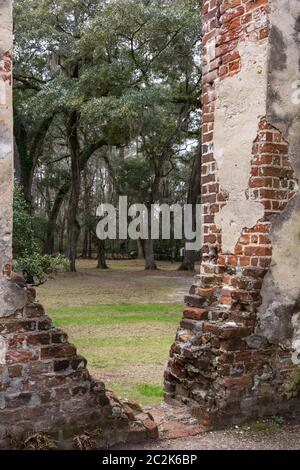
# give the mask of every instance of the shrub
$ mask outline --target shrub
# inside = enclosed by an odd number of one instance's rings
[[[36,253],[32,254],[26,254],[22,257],[17,259],[14,264],[15,271],[21,271],[26,270],[29,276],[37,279],[39,283],[45,282],[47,274],[49,275],[68,270],[69,266],[69,262],[65,257],[61,255],[55,256],[47,255],[43,255]]]
[[[29,276],[33,277],[40,283],[45,282],[47,275],[54,274],[58,272],[68,270],[69,266],[68,260],[63,255],[53,256],[40,254],[38,241],[35,228],[36,222],[35,218],[30,215],[24,198],[22,190],[18,182],[15,182],[13,211],[13,254],[15,259],[14,266],[14,271],[21,271],[26,270]]]
[[[21,257],[27,254],[32,254],[38,250],[38,246],[33,227],[33,220],[29,213],[23,194],[22,190],[19,184],[15,182],[14,192],[13,211],[13,253],[15,258]]]

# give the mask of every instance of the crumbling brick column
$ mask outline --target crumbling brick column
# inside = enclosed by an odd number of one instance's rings
[[[151,416],[144,413],[137,403],[120,402],[112,393],[106,391],[104,384],[91,379],[86,366],[86,360],[77,354],[75,347],[69,343],[66,334],[53,326],[50,318],[46,315],[42,306],[36,302],[34,290],[20,287],[11,280],[12,244],[13,155],[12,78],[12,0],[0,0],[0,447],[8,447],[9,443],[8,435],[17,438],[28,432],[48,432],[56,437],[60,446],[71,446],[73,437],[83,431],[93,431],[92,435],[96,445],[106,447],[120,442],[141,440],[157,437],[157,428]]]
[[[0,223],[0,315],[3,316],[13,313],[17,308],[22,307],[25,303],[26,297],[25,293],[19,290],[12,284],[8,282],[5,273],[9,273],[12,257],[12,226],[13,170],[13,124],[12,101],[12,24],[11,15],[12,1],[1,0],[0,5],[0,115]]]
[[[165,395],[167,400],[188,403],[205,427],[215,427],[239,423],[257,417],[278,414],[298,414],[300,410],[300,242],[300,103],[298,99],[300,51],[300,2],[295,0],[205,0],[203,8],[203,125],[202,196],[204,241],[201,274],[186,299],[186,306],[165,374]]]

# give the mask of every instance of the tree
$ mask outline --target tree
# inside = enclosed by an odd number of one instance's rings
[[[15,89],[22,88],[23,108],[27,111],[29,101],[33,106],[36,114],[40,114],[42,108],[47,110],[53,121],[53,114],[62,113],[66,119],[65,132],[65,143],[68,150],[71,163],[71,183],[68,216],[69,257],[71,270],[75,272],[75,265],[77,246],[80,228],[77,218],[80,192],[81,176],[81,153],[87,154],[86,149],[81,147],[80,124],[80,104],[75,101],[81,97],[77,95],[77,86],[82,60],[78,52],[77,44],[83,35],[87,22],[100,10],[104,2],[92,1],[87,4],[77,0],[72,2],[45,0],[41,3],[34,0],[21,0],[15,11],[17,28],[16,35],[16,45],[17,55],[15,79],[17,84]],[[35,155],[30,152],[30,166],[28,162],[27,152],[19,152],[22,162],[27,162],[25,174],[23,179],[24,193],[30,193],[32,179],[40,152],[41,143]],[[23,130],[16,137],[20,149],[26,148],[26,134]],[[49,128],[44,125],[43,139]],[[27,58],[33,56],[38,58],[27,62]],[[95,141],[91,140],[88,145],[92,144],[95,152]],[[21,127],[19,118],[16,128]],[[100,146],[105,144],[101,139]],[[47,123],[51,124],[49,116]],[[53,225],[53,220],[49,223]],[[24,94],[25,89],[28,93]]]
[[[110,141],[117,141],[122,135],[125,142],[137,140],[141,157],[148,160],[152,169],[148,191],[144,200],[150,210],[150,205],[160,201],[160,186],[164,177],[171,173],[174,158],[188,138],[197,140],[194,124],[198,122],[194,115],[200,107],[198,86],[200,82],[200,71],[196,57],[200,39],[198,1],[159,2],[155,1],[141,2],[134,0],[122,1],[109,3],[101,17],[97,17],[90,27],[95,47],[90,48],[93,53],[93,59],[97,61],[95,68],[99,73],[94,84],[96,88],[101,88],[106,73],[113,68],[115,75],[114,81],[115,87],[114,94],[110,93],[106,96],[91,98],[83,107],[83,111],[91,120],[104,123],[104,132],[109,131]],[[152,240],[144,240],[145,269],[156,269]],[[109,53],[110,64],[103,69],[98,64],[98,59]],[[118,90],[121,83],[122,93]]]
[[[122,183],[116,184],[118,171],[122,171],[125,149],[136,148],[137,157],[150,169],[147,195],[141,192],[137,199],[149,205],[163,199],[162,183],[166,177],[171,177],[178,156],[184,147],[193,145],[199,109],[198,89],[200,72],[198,58],[200,37],[199,24],[199,0],[160,1],[118,0],[111,2],[103,0],[91,0],[87,3],[80,0],[18,0],[15,9],[16,41],[15,80],[16,136],[24,192],[31,212],[34,204],[32,191],[38,201],[41,187],[36,189],[36,181],[47,173],[47,167],[53,172],[68,171],[68,176],[59,187],[47,187],[45,204],[47,217],[45,252],[53,252],[56,222],[68,195],[67,224],[70,267],[74,272],[81,225],[86,223],[80,215],[83,198],[82,173],[94,154],[105,148],[112,148],[119,158],[108,155],[103,163],[110,175],[112,199],[122,192]],[[146,256],[146,268],[155,268],[152,242],[146,242],[144,249]]]

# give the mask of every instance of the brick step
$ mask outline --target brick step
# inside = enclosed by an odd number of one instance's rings
[[[45,312],[44,308],[41,304],[37,303],[30,303],[24,308],[22,313],[23,317],[28,318],[38,318],[42,316],[45,316]]]
[[[47,346],[43,346],[41,349],[41,359],[44,360],[42,359],[68,358],[77,355],[77,351],[75,346],[69,343],[62,343],[60,344],[54,344]]]
[[[150,407],[145,409],[150,413],[158,427],[160,439],[175,439],[198,435],[204,431],[195,417],[191,415],[189,408],[185,407],[181,404],[178,407],[164,404],[158,407]]]

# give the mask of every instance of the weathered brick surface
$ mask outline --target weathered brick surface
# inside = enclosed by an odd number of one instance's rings
[[[1,335],[6,345],[6,353],[3,363],[0,367],[0,445],[7,447],[6,435],[11,434],[16,437],[26,432],[38,431],[49,432],[64,442],[64,445],[72,445],[72,437],[84,430],[99,428],[103,429],[103,439],[96,445],[105,446],[132,440],[137,441],[156,438],[158,434],[157,426],[149,415],[132,403],[122,403],[111,393],[106,391],[104,384],[93,380],[88,373],[86,359],[78,355],[75,347],[68,342],[67,335],[61,330],[54,327],[50,319],[46,316],[42,305],[31,301],[25,307],[9,317],[1,320]]]
[[[223,232],[216,222],[216,216],[227,203],[229,195],[220,185],[214,149],[214,135],[217,92],[216,84],[240,73],[243,63],[238,46],[248,40],[261,45],[269,41],[270,24],[269,17],[272,0],[205,0],[203,8],[204,35],[203,44],[202,130],[203,134],[202,193],[204,241],[203,258],[198,284],[193,286],[190,294],[185,300],[184,317],[171,350],[169,363],[165,375],[165,397],[167,401],[177,401],[189,405],[204,427],[210,428],[240,423],[248,419],[279,413],[300,413],[299,389],[290,387],[296,369],[291,359],[291,347],[281,348],[255,332],[258,325],[257,312],[262,303],[261,290],[266,275],[272,263],[273,247],[270,235],[274,219],[284,211],[299,189],[297,177],[289,159],[289,144],[278,129],[269,123],[265,115],[260,121],[252,148],[251,167],[246,198],[261,203],[264,209],[264,216],[251,228],[243,228],[233,253],[223,252]]]

